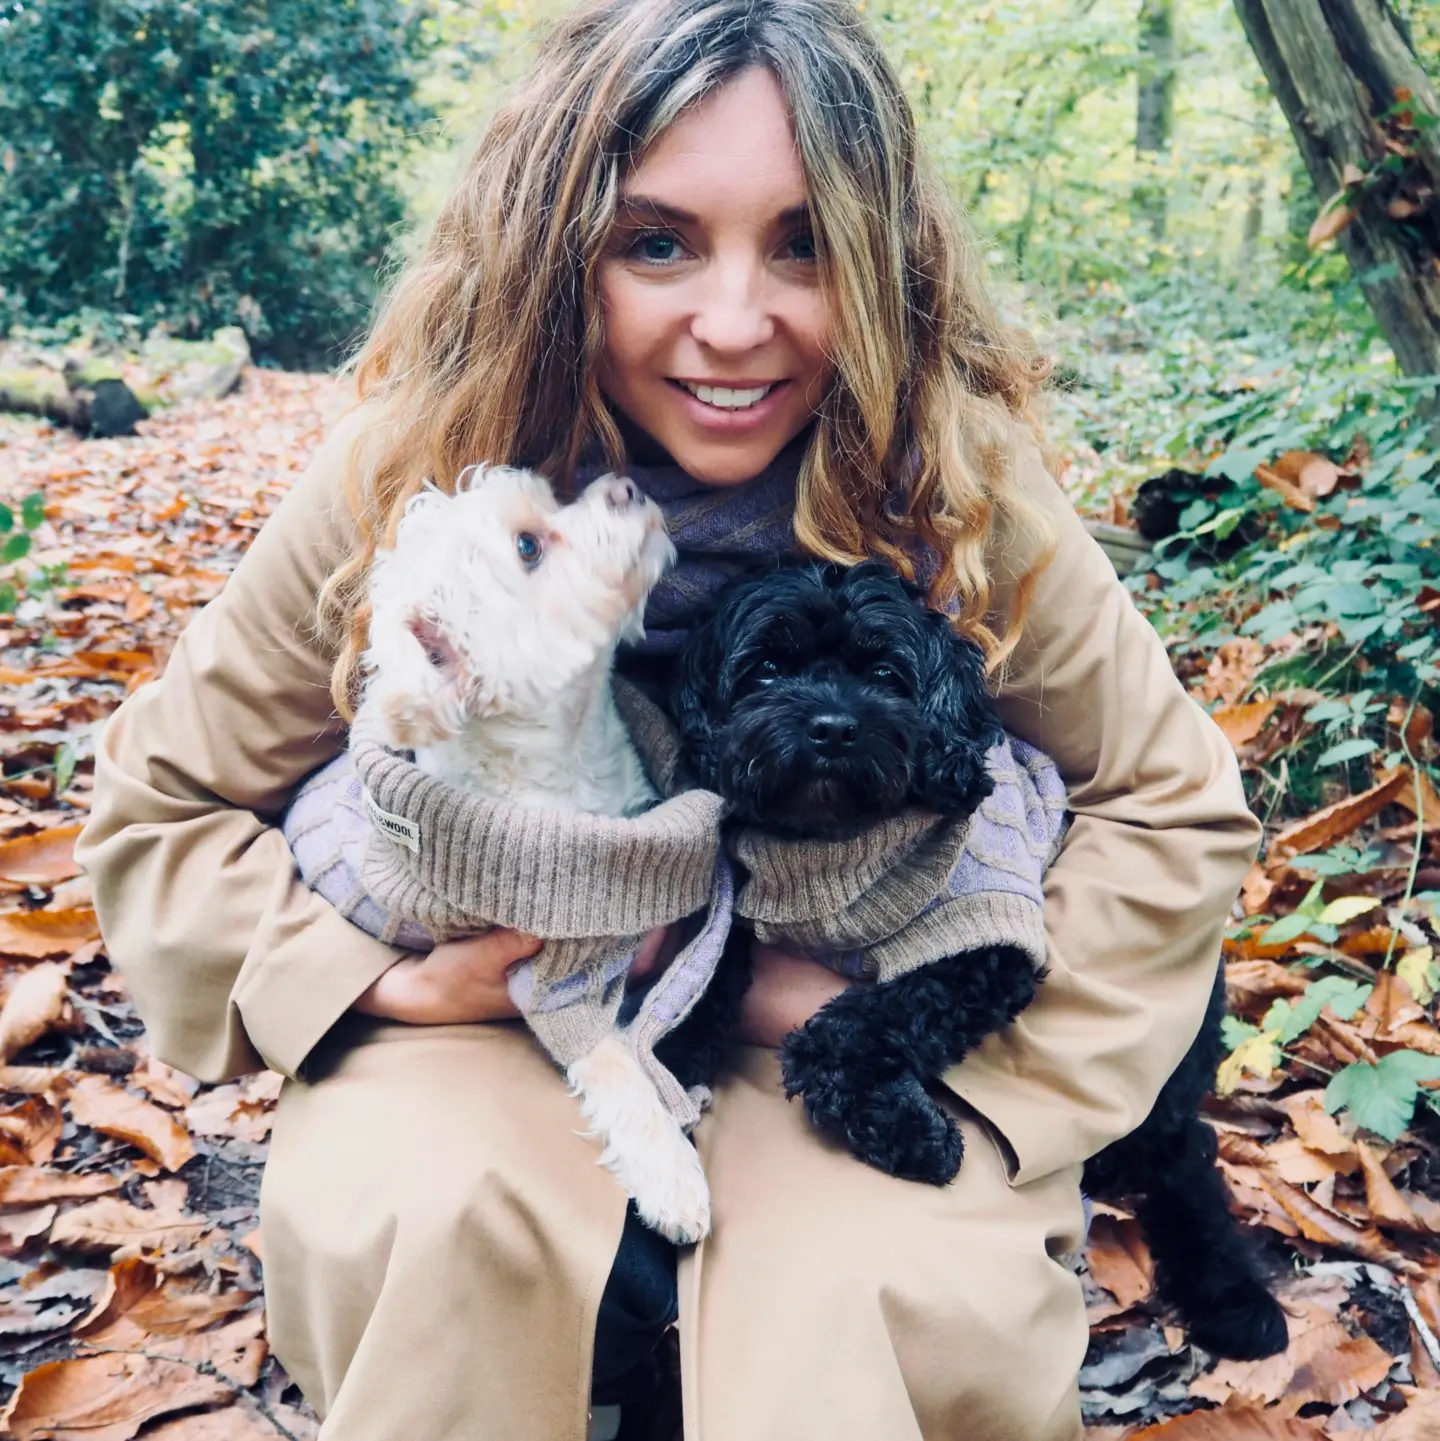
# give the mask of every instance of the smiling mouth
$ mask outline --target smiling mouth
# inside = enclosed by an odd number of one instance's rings
[[[782,381],[747,387],[731,387],[697,383],[676,380],[672,382],[688,392],[702,403],[721,410],[736,411],[753,408],[766,398]]]

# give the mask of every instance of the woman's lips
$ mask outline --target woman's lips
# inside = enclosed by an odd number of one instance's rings
[[[686,383],[670,379],[669,384],[678,397],[683,413],[692,424],[709,431],[727,434],[741,433],[765,426],[782,406],[791,382],[783,380],[769,383],[768,393],[753,404],[741,407],[716,405],[700,399]],[[712,387],[717,390],[734,394],[763,388],[757,385],[752,387]]]

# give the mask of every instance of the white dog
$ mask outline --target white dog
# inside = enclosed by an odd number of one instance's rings
[[[676,556],[657,506],[627,479],[597,479],[574,503],[561,506],[542,476],[505,467],[471,467],[451,497],[428,484],[405,508],[392,549],[378,553],[372,568],[370,642],[361,664],[369,676],[363,699],[392,748],[413,750],[417,766],[450,786],[519,805],[623,817],[642,812],[657,801],[609,689],[614,653],[621,639],[640,636],[646,597]],[[676,1242],[694,1242],[709,1229],[709,1191],[696,1152],[628,1048],[613,1034],[566,1072],[584,1116],[605,1145],[601,1157],[652,1227]]]

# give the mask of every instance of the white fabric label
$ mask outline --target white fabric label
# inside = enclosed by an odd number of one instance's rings
[[[381,808],[367,789],[362,788],[365,807],[373,823],[398,843],[418,856],[420,848],[420,831],[418,825],[404,818],[388,812]]]

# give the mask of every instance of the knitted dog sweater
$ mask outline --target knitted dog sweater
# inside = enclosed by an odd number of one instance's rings
[[[636,688],[616,676],[614,698],[653,785],[667,799],[634,818],[532,809],[467,793],[427,776],[409,756],[387,748],[363,707],[351,730],[349,749],[315,774],[298,792],[282,823],[302,878],[360,928],[407,949],[424,950],[444,940],[501,926],[537,935],[546,942],[539,954],[510,973],[510,996],[552,1058],[566,1069],[616,1027],[628,972],[646,933],[704,911],[704,924],[645,996],[624,1034],[672,1115],[687,1127],[698,1119],[703,1097],[688,1094],[654,1056],[655,1042],[685,1018],[713,975],[728,934],[734,897],[728,862],[719,844],[722,799],[709,791],[680,788],[678,736],[668,718]]]
[[[1025,951],[1039,969],[1047,961],[1043,914],[1043,874],[1060,847],[1065,826],[1066,792],[1058,770],[1043,753],[1008,734],[987,753],[987,767],[995,783],[994,791],[971,816],[960,820],[913,808],[874,824],[854,838],[837,841],[784,838],[747,826],[729,834],[728,849],[749,873],[736,898],[735,913],[750,921],[759,940],[811,956],[850,978],[886,981],[948,956],[991,945],[1013,945]]]

